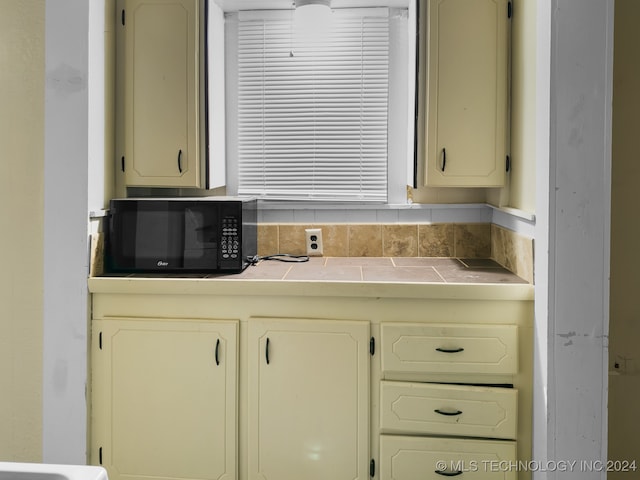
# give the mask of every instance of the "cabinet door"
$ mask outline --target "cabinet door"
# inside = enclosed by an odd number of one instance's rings
[[[125,35],[125,181],[128,186],[161,186],[200,187],[200,108],[198,104],[200,83],[199,72],[200,24],[199,0],[126,0],[126,6],[123,16]]]
[[[236,479],[237,466],[237,358],[238,322],[168,321],[125,319],[93,321],[92,376],[92,414],[93,418],[92,441],[92,461],[106,467],[110,480],[177,479],[185,480]]]
[[[286,480],[369,479],[369,323],[348,321],[249,319],[249,422],[249,479]]]
[[[506,151],[508,35],[508,0],[429,0],[427,16],[427,46],[426,167],[426,184],[434,186],[500,186],[504,184],[506,161]]]

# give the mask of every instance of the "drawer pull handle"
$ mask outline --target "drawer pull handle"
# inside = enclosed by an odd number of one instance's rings
[[[435,409],[434,412],[442,415],[449,416],[456,416],[462,414],[463,412],[459,410],[453,411],[444,411],[439,409]]]
[[[436,351],[446,353],[458,353],[464,351],[464,348],[449,349],[443,348],[436,348]]]
[[[439,470],[435,470],[435,473],[440,475],[445,476],[451,477],[460,475],[464,472],[460,471],[450,472]]]
[[[219,355],[220,343],[220,339],[217,339],[216,343],[215,352],[215,359],[216,365],[220,365]]]

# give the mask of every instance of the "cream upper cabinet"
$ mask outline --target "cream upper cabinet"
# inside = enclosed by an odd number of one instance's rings
[[[124,33],[124,154],[120,160],[127,186],[202,187],[202,182],[205,150],[202,146],[203,108],[200,104],[202,87],[201,46],[203,36],[201,2],[197,0],[125,0],[120,27]]]
[[[369,322],[358,321],[250,319],[248,335],[248,359],[249,363],[248,392],[248,479],[253,480],[284,480],[369,479]]]
[[[510,6],[508,0],[429,0],[425,19],[423,23],[426,57],[426,75],[421,84],[426,90],[421,93],[425,119],[425,130],[423,150],[426,163],[426,186],[488,187],[504,185],[507,160],[508,80],[508,51]]]
[[[145,320],[125,318],[116,320],[94,320],[92,344],[92,458],[107,469],[110,480],[178,479],[185,480],[231,480],[237,478],[237,397],[238,321]]]

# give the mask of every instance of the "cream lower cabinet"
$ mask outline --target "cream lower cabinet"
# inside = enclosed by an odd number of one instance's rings
[[[518,390],[510,384],[519,370],[518,326],[514,325],[410,323],[381,323],[382,354],[381,359],[382,379],[380,389],[380,480],[425,480],[456,476],[478,480],[517,480]],[[496,387],[495,382],[504,384]]]
[[[89,286],[100,291],[92,292],[91,407],[91,463],[105,466],[111,480],[439,480],[447,476],[476,480],[531,480],[530,472],[514,469],[511,463],[531,461],[533,302],[515,286],[423,285],[411,293],[412,285],[391,286],[282,282],[203,279],[139,278],[96,278]]]
[[[92,456],[107,469],[110,480],[174,479],[189,480],[229,480],[237,478],[237,403],[238,321],[147,320],[128,318],[93,320],[92,355]]]
[[[365,480],[369,478],[369,368],[370,363],[369,342],[369,322],[356,321],[253,319],[249,320],[248,337],[248,359],[249,363],[248,392],[249,403],[248,418],[248,479],[253,480],[323,480],[334,479]]]

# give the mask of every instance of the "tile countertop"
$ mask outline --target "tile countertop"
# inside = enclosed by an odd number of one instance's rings
[[[158,293],[247,295],[246,283],[251,285],[250,294],[257,295],[267,294],[357,296],[376,296],[450,298],[480,298],[533,299],[533,286],[490,259],[473,259],[413,257],[312,257],[306,262],[263,260],[236,274],[184,275],[152,274],[110,275],[89,278],[89,290],[93,293]]]
[[[242,274],[226,276],[247,279],[258,279],[310,281],[388,282],[449,283],[511,283],[526,284],[527,282],[491,260],[484,259],[429,258],[423,257],[310,257],[308,262],[293,262],[287,257],[277,257],[284,261],[270,260],[262,260],[257,265],[248,267]],[[209,278],[219,278],[221,275],[209,275]]]

